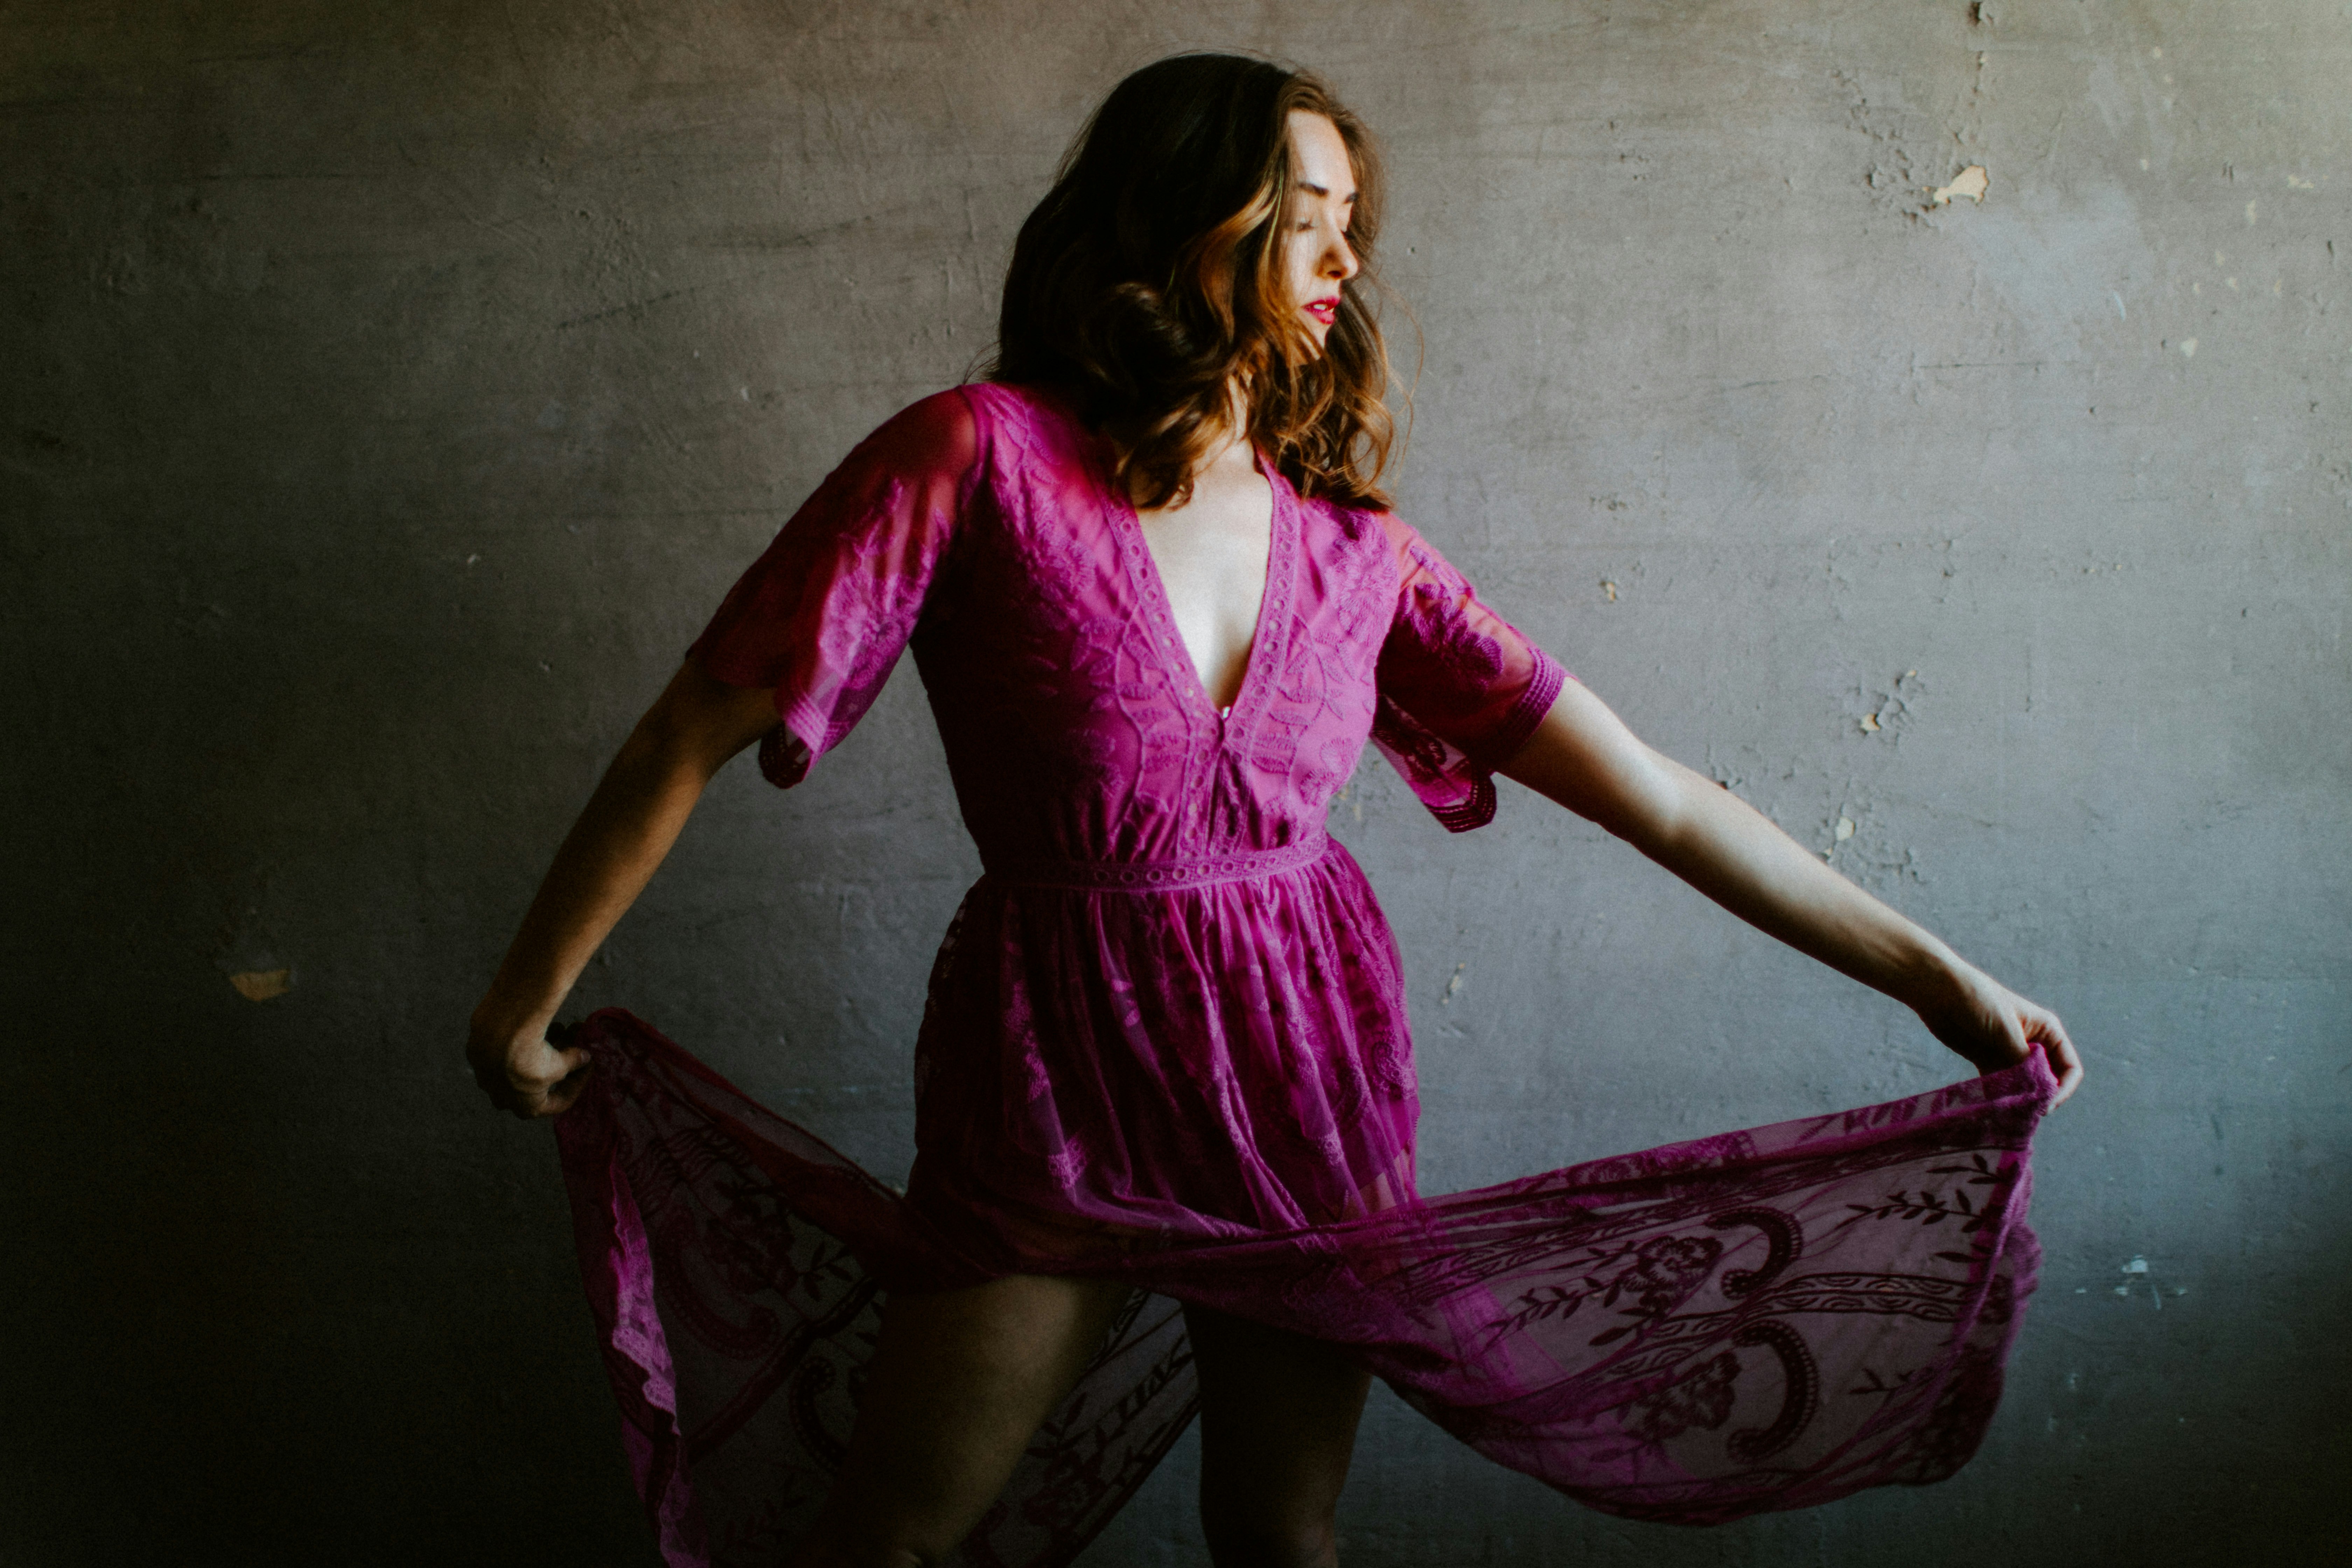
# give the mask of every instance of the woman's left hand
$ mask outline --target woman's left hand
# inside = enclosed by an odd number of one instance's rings
[[[2042,1046],[2057,1083],[2053,1108],[2069,1099],[2084,1077],[2084,1066],[2055,1014],[2015,994],[1965,962],[1958,962],[1948,994],[1940,1001],[1916,1008],[1923,1023],[1937,1038],[1987,1074],[2023,1062],[2034,1044]]]

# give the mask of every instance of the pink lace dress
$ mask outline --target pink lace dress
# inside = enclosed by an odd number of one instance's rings
[[[1199,685],[1131,508],[1109,483],[1103,446],[1047,394],[974,384],[927,398],[882,426],[830,477],[730,594],[692,655],[725,681],[774,689],[780,722],[760,754],[768,778],[789,786],[849,731],[911,645],[984,868],[941,945],[917,1052],[918,1162],[904,1198],[746,1098],[628,1014],[596,1014],[576,1034],[597,1061],[583,1100],[558,1124],[588,1283],[642,1489],[673,1564],[765,1561],[793,1537],[841,1458],[882,1290],[1027,1271],[1111,1275],[1138,1287],[1129,1311],[964,1552],[974,1563],[1066,1563],[1133,1490],[1193,1413],[1178,1300],[1213,1306],[1347,1345],[1417,1406],[1481,1451],[1612,1512],[1704,1523],[1950,1473],[1972,1450],[1990,1415],[2035,1253],[2023,1220],[2029,1134],[2051,1088],[2040,1062],[1914,1100],[1425,1200],[1413,1186],[1414,1075],[1395,947],[1367,882],[1322,821],[1370,740],[1445,826],[1468,830],[1494,815],[1492,774],[1547,712],[1566,677],[1394,515],[1302,500],[1276,475],[1266,590],[1244,687],[1221,711]]]

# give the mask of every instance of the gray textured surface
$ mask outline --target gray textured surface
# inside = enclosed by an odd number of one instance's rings
[[[1352,1563],[1815,1564],[2341,1560],[2347,1111],[2346,557],[2352,507],[2350,15],[2339,1],[1943,3],[1328,5],[43,4],[0,6],[0,504],[7,734],[6,1382],[0,1554],[7,1563],[628,1561],[645,1552],[574,1282],[548,1136],[489,1116],[457,1065],[461,1023],[571,811],[726,584],[853,438],[981,353],[1010,236],[1087,106],[1124,69],[1183,43],[1261,47],[1321,66],[1387,138],[1396,174],[1391,268],[1428,343],[1401,504],[1510,612],[1662,746],[1723,778],[1841,867],[2069,1018],[2095,1075],[2042,1140],[2038,1215],[2049,1267],[1993,1436],[1958,1480],[1701,1534],[1611,1522],[1473,1459],[1382,1395],[1343,1513]],[[1338,813],[1405,942],[1427,1082],[1426,1180],[1433,1190],[1931,1086],[1958,1070],[1895,1008],[1771,946],[1587,827],[1515,790],[1495,828],[1449,840],[1370,763]],[[790,796],[734,767],[589,981],[887,1173],[908,1157],[909,1042],[930,947],[975,867],[909,670],[860,733]],[[1088,1562],[1198,1563],[1186,1447]],[[1928,210],[1924,188],[1985,166],[1988,199]],[[292,992],[252,1004],[226,975],[285,966]]]

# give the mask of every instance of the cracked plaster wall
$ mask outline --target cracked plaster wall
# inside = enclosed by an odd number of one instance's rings
[[[1426,350],[1400,503],[1496,600],[1665,750],[1713,773],[1839,867],[2068,1018],[2095,1070],[2042,1139],[2038,1215],[2049,1264],[1991,1439],[1956,1481],[1701,1533],[1606,1521],[1478,1461],[1380,1395],[1342,1519],[1352,1563],[2068,1563],[2155,1556],[2315,1563],[2341,1552],[2347,1115],[2346,542],[2352,518],[2348,8],[2336,0],[1622,4],[646,4],[63,5],[0,10],[0,559],[7,600],[8,1125],[10,1422],[0,1553],[12,1563],[644,1560],[546,1139],[485,1112],[457,1064],[462,1021],[569,815],[727,583],[856,437],[983,352],[1011,235],[1087,108],[1123,70],[1180,45],[1244,46],[1318,65],[1385,135],[1395,174],[1388,275],[1417,310]],[[1388,902],[1411,963],[1432,1190],[1927,1088],[1961,1070],[1896,1008],[1772,946],[1598,834],[1511,787],[1496,826],[1449,839],[1370,761],[1334,816]],[[908,1047],[930,949],[975,866],[908,668],[861,731],[787,796],[734,766],[583,986],[582,1005],[622,1000],[885,1173],[908,1156]],[[1087,1562],[1200,1563],[1187,1444]]]

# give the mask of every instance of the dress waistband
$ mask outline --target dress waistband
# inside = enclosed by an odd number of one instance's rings
[[[989,877],[1012,884],[1127,892],[1169,891],[1259,878],[1302,868],[1321,860],[1329,847],[1329,838],[1320,834],[1309,841],[1272,850],[1237,852],[1193,859],[1118,862],[1017,860],[988,865]]]

